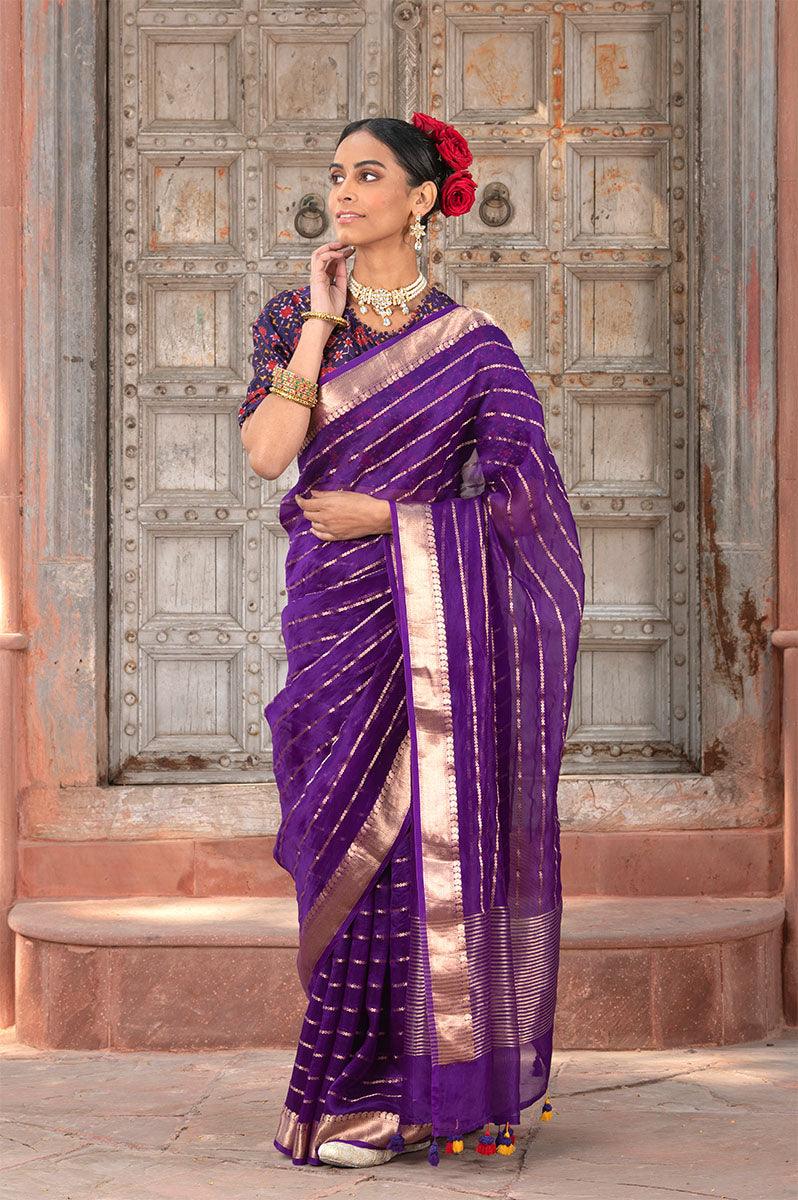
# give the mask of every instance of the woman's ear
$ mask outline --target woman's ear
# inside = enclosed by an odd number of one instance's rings
[[[438,193],[437,185],[432,181],[426,181],[423,186],[428,190],[425,197],[428,201],[429,206],[427,210],[429,212],[434,206]]]

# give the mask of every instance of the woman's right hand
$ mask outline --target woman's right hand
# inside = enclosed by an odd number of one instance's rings
[[[339,241],[332,241],[319,246],[312,252],[310,262],[310,311],[328,312],[341,317],[346,306],[348,283],[346,261],[355,251],[349,244]],[[330,332],[335,327],[329,322]]]

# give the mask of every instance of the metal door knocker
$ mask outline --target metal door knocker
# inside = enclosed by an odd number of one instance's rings
[[[502,226],[508,222],[514,214],[514,208],[509,199],[509,190],[505,184],[496,181],[490,183],[485,186],[482,200],[479,206],[479,215],[484,224],[494,228]]]
[[[294,220],[294,226],[298,234],[304,238],[311,239],[319,237],[327,228],[328,220],[323,199],[318,194],[308,193],[301,198]]]

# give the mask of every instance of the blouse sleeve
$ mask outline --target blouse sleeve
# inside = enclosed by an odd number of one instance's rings
[[[287,366],[294,351],[290,334],[296,322],[296,307],[295,294],[288,291],[277,294],[269,300],[254,323],[252,329],[253,344],[252,375],[245,398],[238,411],[238,423],[240,428],[246,419],[257,407],[270,388],[275,366]]]

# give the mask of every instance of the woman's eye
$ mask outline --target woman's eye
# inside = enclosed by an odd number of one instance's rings
[[[330,182],[335,183],[341,177],[339,173],[332,173],[330,176]],[[376,173],[367,170],[361,171],[361,177],[368,175],[377,178]]]

